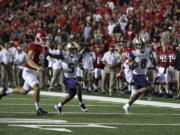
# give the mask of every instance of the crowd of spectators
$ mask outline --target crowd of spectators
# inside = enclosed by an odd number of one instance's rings
[[[102,46],[106,46],[117,43],[123,45],[129,40],[133,40],[134,37],[138,35],[142,36],[147,42],[158,42],[161,38],[169,42],[176,42],[180,39],[179,28],[180,24],[179,23],[179,0],[0,0],[0,42],[18,41],[18,42],[27,44],[34,40],[34,36],[37,31],[44,30],[54,39],[55,43],[59,44],[63,42],[66,42],[72,38],[82,45],[93,45],[98,44]]]

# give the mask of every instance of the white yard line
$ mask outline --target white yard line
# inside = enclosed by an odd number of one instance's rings
[[[122,103],[127,103],[129,100],[130,99],[120,98],[107,97],[99,96],[93,96],[83,95],[83,99],[90,100],[102,101],[107,102]],[[147,105],[161,107],[179,108],[180,108],[180,104],[176,103],[169,103],[163,102],[153,101],[149,101],[139,100],[135,102],[135,104],[142,105]],[[50,92],[41,91],[41,95],[48,96],[53,96],[57,97],[56,96],[64,97],[68,94],[66,93]],[[31,92],[30,92],[31,94],[33,93]],[[74,97],[77,98],[77,97],[78,96]]]
[[[89,100],[93,100],[106,102],[117,103],[127,103],[129,99],[121,98],[106,97],[100,96],[95,96],[83,95],[83,99]],[[159,107],[163,107],[176,108],[180,108],[180,104],[176,103],[159,102],[157,101],[150,101],[138,100],[134,103],[140,105],[147,105]],[[41,91],[41,95],[48,96],[59,97],[57,96],[64,97],[68,94],[67,93],[53,92],[51,92]],[[31,90],[30,94],[34,93]],[[77,97],[78,96],[74,97],[77,98]],[[1,87],[0,89],[2,89]]]

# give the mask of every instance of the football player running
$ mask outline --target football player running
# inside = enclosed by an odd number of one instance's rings
[[[79,47],[77,43],[71,41],[66,44],[66,50],[65,52],[61,52],[57,55],[58,54],[54,54],[48,53],[49,56],[57,59],[61,59],[62,60],[62,64],[64,72],[64,79],[63,81],[65,85],[67,90],[68,90],[68,95],[61,101],[57,104],[55,106],[55,110],[56,108],[57,112],[61,114],[62,112],[62,106],[69,102],[72,98],[73,99],[76,94],[77,94],[80,106],[80,108],[83,112],[87,112],[88,110],[85,105],[82,101],[82,95],[81,86],[77,79],[77,67],[81,65],[82,57],[85,52],[85,50],[78,53],[78,47]]]
[[[129,56],[128,61],[129,68],[132,70],[133,74],[133,87],[130,98],[127,104],[124,105],[123,108],[124,109],[126,114],[128,114],[130,109],[130,107],[140,96],[146,92],[152,91],[153,88],[150,83],[146,78],[146,66],[148,59],[150,56],[150,51],[146,49],[145,50],[145,46],[142,40],[143,39],[137,38],[135,43],[137,47],[137,49],[133,51],[132,52]]]
[[[15,89],[7,88],[3,88],[2,92],[0,95],[0,99],[5,96],[9,94],[26,94],[32,89],[34,90],[34,94],[33,96],[35,104],[36,112],[37,115],[44,115],[48,113],[42,109],[39,102],[40,102],[40,87],[39,76],[40,72],[44,70],[44,66],[45,68],[47,66],[46,59],[46,54],[47,46],[49,42],[49,38],[47,34],[44,32],[38,32],[35,37],[35,39],[34,43],[29,44],[28,48],[27,53],[26,63],[23,69],[23,71],[22,75],[24,80],[24,84],[22,88],[13,88]]]

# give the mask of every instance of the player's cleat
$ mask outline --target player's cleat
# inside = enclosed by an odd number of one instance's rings
[[[81,105],[80,103],[80,107],[81,111],[86,112],[88,112],[88,110],[85,105],[85,104],[82,103]]]
[[[62,115],[62,107],[58,107],[58,105],[55,105],[54,107],[60,115],[61,113]]]
[[[49,113],[45,111],[41,108],[40,108],[36,111],[37,115],[45,115]]]
[[[6,94],[7,89],[5,86],[2,90],[2,93],[0,95],[0,99],[8,94]]]
[[[127,114],[131,113],[129,111],[129,105],[127,104],[126,103],[123,107],[124,110],[126,114]]]

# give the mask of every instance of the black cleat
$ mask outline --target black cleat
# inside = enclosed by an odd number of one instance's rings
[[[49,113],[45,111],[40,108],[36,111],[37,116],[38,115],[45,115]]]
[[[54,107],[60,115],[61,113],[62,115],[62,107],[58,107],[58,105],[55,105]]]
[[[0,95],[0,99],[8,94],[6,94],[7,89],[5,86],[2,90],[2,93]]]
[[[88,110],[84,104],[82,103],[80,106],[81,111],[86,112],[88,112]]]

